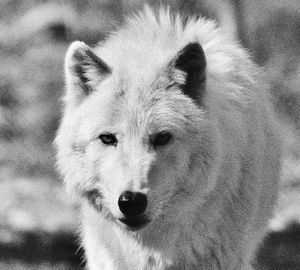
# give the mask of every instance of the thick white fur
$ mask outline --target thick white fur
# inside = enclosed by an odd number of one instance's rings
[[[255,246],[263,234],[265,225],[272,212],[273,204],[276,197],[280,163],[280,148],[275,129],[274,121],[266,95],[265,87],[259,75],[261,71],[250,61],[247,53],[236,43],[226,38],[214,22],[203,18],[190,20],[184,28],[179,16],[171,16],[167,10],[160,10],[158,15],[146,8],[144,12],[128,20],[125,26],[112,34],[108,40],[93,50],[112,69],[112,74],[96,86],[96,90],[87,97],[82,94],[76,78],[70,71],[74,51],[87,46],[79,41],[72,44],[66,56],[66,71],[67,91],[65,97],[65,110],[56,141],[58,152],[58,167],[64,177],[68,189],[78,196],[82,206],[82,242],[86,253],[88,270],[109,270],[150,269],[155,270],[178,269],[251,269],[250,262]],[[165,89],[165,67],[186,44],[199,41],[205,53],[207,64],[206,95],[201,105],[187,97],[178,89]],[[147,194],[149,202],[147,213],[153,220],[144,228],[134,232],[129,231],[116,220],[121,216],[117,203],[118,198],[124,190],[140,191]],[[174,139],[170,144],[157,150],[151,150],[147,144],[147,135],[166,129],[172,132]],[[99,202],[104,208],[103,212],[97,210],[83,197],[86,190],[101,190],[103,197]],[[119,141],[117,147],[103,145],[97,137],[104,132],[116,133]]]

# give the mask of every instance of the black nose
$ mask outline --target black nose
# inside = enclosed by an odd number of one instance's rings
[[[120,197],[119,198],[118,203],[120,211],[126,216],[129,217],[136,217],[141,215],[145,212],[147,205],[147,198],[145,194],[141,193],[127,191],[123,193],[122,193]]]

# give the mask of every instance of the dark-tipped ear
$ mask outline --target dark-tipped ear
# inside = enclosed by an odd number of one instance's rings
[[[184,94],[199,102],[205,93],[206,67],[206,61],[204,52],[201,45],[198,42],[187,44],[176,56],[175,59],[172,60],[171,65],[172,70],[171,75],[171,79],[179,85]]]
[[[66,98],[71,100],[72,96],[77,101],[81,98],[90,94],[100,82],[106,78],[111,72],[110,67],[93,52],[90,47],[83,42],[77,41],[72,43],[67,52],[65,62],[65,68],[67,88],[67,95],[70,96]]]

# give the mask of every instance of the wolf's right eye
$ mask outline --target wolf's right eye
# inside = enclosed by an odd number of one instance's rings
[[[98,138],[100,139],[103,144],[116,146],[118,142],[118,141],[115,135],[114,134],[106,133],[104,134],[100,134]]]

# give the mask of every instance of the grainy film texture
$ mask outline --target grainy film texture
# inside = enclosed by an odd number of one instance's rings
[[[77,206],[67,194],[55,167],[55,151],[53,142],[62,114],[62,97],[65,90],[64,61],[68,46],[77,39],[93,47],[123,23],[123,17],[138,9],[141,1],[101,0],[70,1],[48,0],[0,0],[0,196],[0,269],[33,270],[51,270],[83,269],[85,265],[83,251],[80,247],[77,232],[79,224]],[[284,270],[300,269],[300,73],[300,2],[296,0],[266,0],[190,1],[176,0],[160,2],[170,4],[173,11],[179,11],[188,16],[203,15],[220,21],[231,29],[229,35],[236,36],[249,53],[256,64],[263,66],[266,73],[266,79],[270,85],[271,100],[279,123],[280,134],[283,140],[283,160],[279,195],[275,213],[270,221],[269,232],[257,252],[255,263],[257,269],[269,270],[273,269]],[[142,1],[155,6],[158,1]]]

